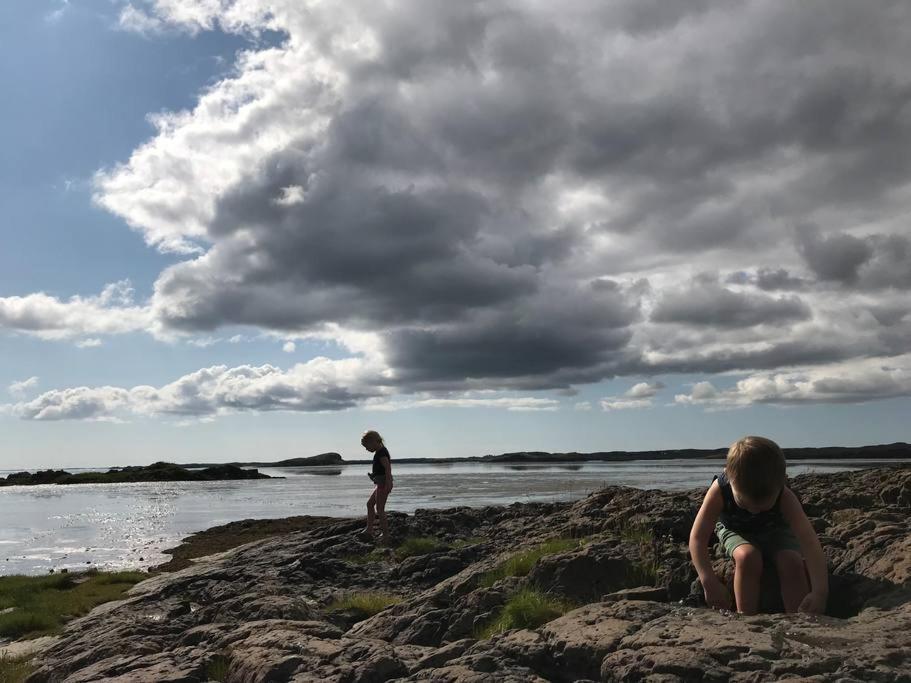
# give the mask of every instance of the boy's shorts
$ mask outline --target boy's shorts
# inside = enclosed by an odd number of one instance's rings
[[[738,532],[728,529],[719,521],[715,527],[716,534],[727,556],[732,557],[735,549],[742,544],[752,544],[761,551],[764,561],[768,563],[774,562],[775,557],[780,550],[793,550],[801,554],[800,544],[789,527],[771,529],[767,531],[751,533],[747,532]]]

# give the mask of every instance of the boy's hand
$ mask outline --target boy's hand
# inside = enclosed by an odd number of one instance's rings
[[[729,592],[724,584],[715,576],[703,584],[705,599],[708,606],[717,609],[725,609],[730,610],[732,606],[731,598]]]
[[[800,604],[798,610],[800,612],[815,614],[820,614],[824,612],[828,597],[818,592],[812,591],[806,595]]]

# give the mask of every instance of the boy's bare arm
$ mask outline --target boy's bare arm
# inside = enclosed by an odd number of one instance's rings
[[[828,571],[825,555],[816,533],[796,496],[789,488],[785,487],[782,494],[781,503],[781,513],[790,526],[800,545],[810,577],[811,592],[800,606],[801,611],[820,612],[824,610],[828,594]]]
[[[717,482],[713,482],[708,491],[693,524],[689,540],[689,548],[692,561],[706,594],[706,600],[710,606],[730,608],[730,596],[714,572],[708,550],[708,543],[717,520],[723,508],[723,498]]]

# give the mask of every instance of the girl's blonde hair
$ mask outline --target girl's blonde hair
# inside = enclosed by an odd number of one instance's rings
[[[380,445],[384,445],[384,440],[378,432],[374,430],[368,430],[362,435],[361,442],[363,445],[366,441],[371,439],[379,442]]]

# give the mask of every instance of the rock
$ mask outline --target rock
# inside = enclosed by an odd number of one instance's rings
[[[225,662],[228,681],[446,681],[450,682],[772,680],[796,678],[818,681],[911,681],[911,466],[798,477],[792,483],[821,538],[831,570],[829,616],[769,614],[746,617],[706,609],[687,552],[687,535],[704,490],[678,494],[610,486],[576,502],[420,511],[412,516],[396,515],[392,521],[395,538],[436,535],[445,543],[480,537],[481,541],[397,562],[392,554],[360,565],[350,558],[368,552],[351,534],[359,520],[325,521],[222,552],[173,573],[156,575],[132,588],[125,600],[109,603],[70,623],[42,655],[31,681],[203,681],[213,660]],[[580,606],[535,628],[517,628],[484,640],[474,637],[523,588],[535,588]],[[573,548],[540,558],[526,576],[509,576],[492,582],[484,578],[514,554],[554,537],[578,539]],[[340,594],[375,591],[397,595],[402,601],[373,615],[329,613],[326,607]],[[763,602],[774,611],[777,588],[771,571]],[[719,572],[730,567],[725,559],[717,559]]]

